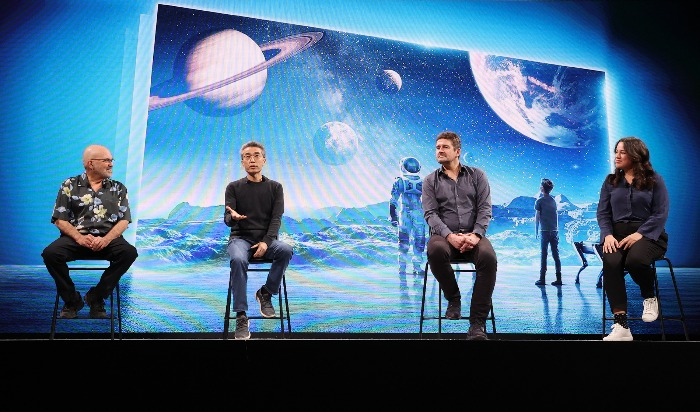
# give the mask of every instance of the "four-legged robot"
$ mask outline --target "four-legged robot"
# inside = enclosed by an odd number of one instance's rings
[[[579,270],[576,276],[575,283],[579,285],[579,275],[589,264],[586,258],[586,255],[595,255],[602,263],[602,246],[600,243],[588,242],[582,242],[574,242],[577,251],[582,261],[582,266]],[[602,280],[603,270],[601,269],[598,278],[596,286],[598,288],[602,288]]]

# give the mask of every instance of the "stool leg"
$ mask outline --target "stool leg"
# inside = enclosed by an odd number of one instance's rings
[[[662,258],[667,262],[669,270],[677,300],[679,308],[680,316],[679,320],[683,328],[684,334],[686,341],[689,341],[689,337],[686,326],[685,317],[683,309],[682,303],[675,276],[674,272],[673,267],[670,261],[667,257]],[[659,316],[661,316],[661,311],[659,311]]]
[[[118,326],[119,336],[119,340],[122,340],[122,317],[120,299],[120,291],[119,284],[116,285],[117,305]]]
[[[423,286],[422,299],[420,319],[419,338],[420,339],[422,339],[423,324],[425,317],[424,318],[425,307],[426,295],[427,285],[428,263],[426,263],[424,274]]]
[[[114,289],[110,295],[110,322],[111,340],[114,340],[114,293]]]
[[[493,333],[494,335],[496,332],[496,328],[495,317],[492,300],[491,299],[490,309],[492,325]]]
[[[290,319],[290,315],[288,302],[288,298],[286,284],[286,277],[287,276],[283,275],[282,280],[284,299],[286,310],[287,330],[288,330],[290,337],[292,332]]]
[[[658,318],[660,322],[661,333],[662,341],[666,340],[665,334],[664,319],[662,312],[662,307],[659,290],[658,281],[657,269],[655,263],[656,262],[652,262],[652,267],[654,274],[654,288],[656,296],[657,302]]]
[[[441,339],[441,330],[443,314],[442,309],[442,289],[440,285],[438,288],[438,339]]]
[[[605,337],[606,329],[606,319],[607,321],[606,312],[606,294],[603,282],[602,281],[603,279],[601,278],[601,285],[603,293],[602,294],[602,337]]]
[[[280,326],[281,334],[282,338],[285,338],[284,316],[283,304],[282,299],[282,292],[281,288],[282,287],[278,288],[278,297],[280,314],[279,319],[280,317]]]
[[[56,295],[54,307],[53,311],[51,328],[50,335],[50,340],[53,340],[55,335],[57,317],[58,315],[59,298],[59,294],[57,291]]]
[[[232,289],[232,284],[233,280],[231,274],[229,277],[229,283],[228,287],[227,298],[226,309],[224,319],[224,323],[223,340],[227,340],[228,336],[231,307]]]

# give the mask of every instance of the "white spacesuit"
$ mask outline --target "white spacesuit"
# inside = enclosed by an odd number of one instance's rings
[[[398,259],[400,275],[405,275],[408,262],[412,262],[414,275],[423,275],[423,262],[426,239],[426,222],[424,218],[421,201],[422,187],[422,179],[418,174],[421,168],[420,162],[415,157],[407,157],[400,160],[402,176],[397,177],[392,187],[390,205],[390,217],[392,225],[398,226],[398,238],[399,254]],[[412,244],[413,256],[409,258],[409,250]]]

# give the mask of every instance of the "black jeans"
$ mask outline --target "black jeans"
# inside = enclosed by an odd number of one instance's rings
[[[544,279],[546,275],[547,269],[548,248],[551,246],[552,256],[555,264],[556,278],[560,280],[562,275],[561,270],[561,264],[558,245],[559,245],[559,238],[558,231],[540,231],[541,243],[541,258],[540,279]]]
[[[103,299],[109,296],[123,275],[127,271],[138,256],[137,250],[121,236],[113,240],[103,249],[96,252],[80,245],[68,236],[62,235],[43,250],[42,255],[45,264],[56,285],[57,291],[65,304],[73,304],[76,298],[76,288],[70,276],[67,262],[78,260],[110,260],[110,266],[105,270],[96,286],[92,290],[91,295]]]
[[[431,235],[427,247],[427,258],[431,271],[443,290],[444,297],[449,301],[460,300],[461,296],[454,270],[449,261],[454,258],[464,258],[474,263],[476,271],[476,277],[473,288],[470,306],[470,317],[484,320],[488,315],[491,305],[491,300],[496,281],[497,265],[497,258],[491,242],[485,237],[481,239],[475,248],[462,254],[456,249],[443,237],[439,235]]]
[[[655,296],[654,283],[654,271],[651,267],[651,263],[663,256],[667,249],[668,235],[664,231],[657,241],[644,237],[635,243],[627,250],[618,249],[615,253],[602,253],[604,286],[611,312],[620,311],[628,312],[628,297],[625,285],[625,277],[628,272],[633,281],[639,286],[642,298],[647,299]],[[628,222],[626,223],[616,223],[613,228],[613,235],[619,242],[625,237],[637,231],[641,222]]]

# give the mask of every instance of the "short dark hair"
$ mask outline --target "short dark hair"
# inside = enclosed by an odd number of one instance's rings
[[[542,178],[541,183],[542,188],[543,188],[545,193],[549,194],[552,190],[554,186],[553,182],[549,179],[545,178]]]
[[[265,150],[264,146],[260,143],[255,141],[250,141],[242,145],[240,151],[241,159],[243,159],[243,153],[242,155],[243,150],[244,150],[249,147],[256,147],[261,149],[263,158],[265,158],[266,157]]]
[[[461,149],[461,140],[457,133],[450,131],[443,131],[437,135],[436,141],[442,139],[446,139],[451,141],[453,146],[455,150],[457,150]]]

